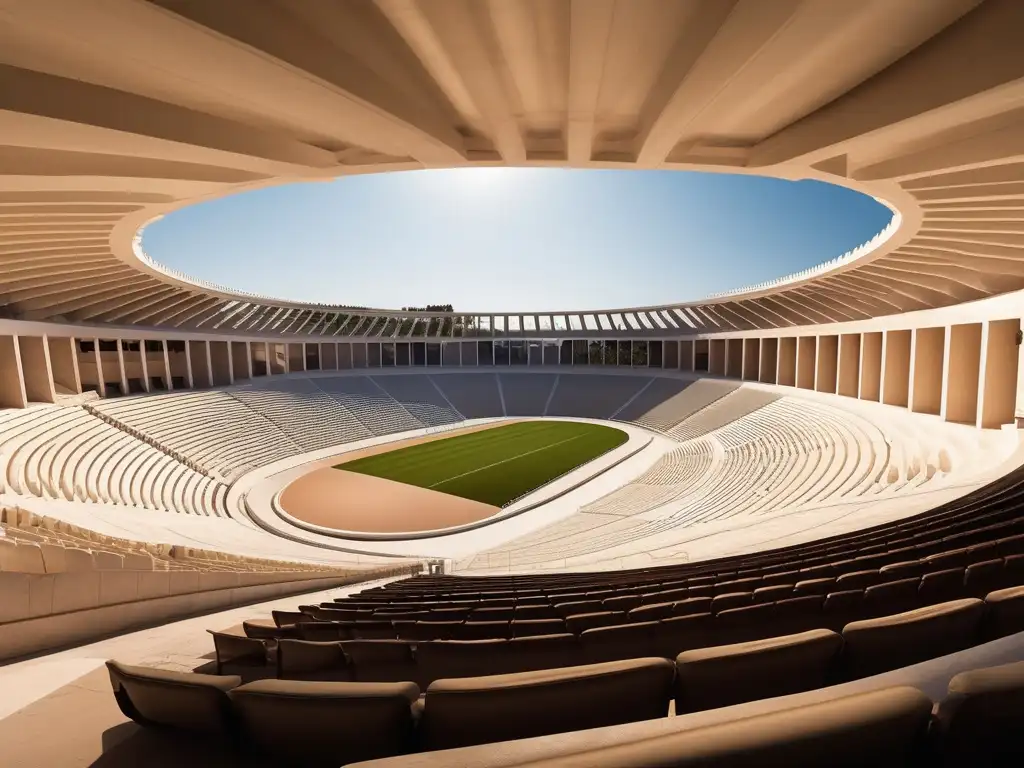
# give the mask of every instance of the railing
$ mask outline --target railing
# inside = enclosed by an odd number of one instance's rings
[[[142,247],[143,227],[135,234],[133,241],[133,250],[136,257],[148,267],[168,277],[195,287],[242,298],[249,298],[260,302],[292,304],[301,303],[308,307],[328,308],[330,305],[305,302],[299,302],[226,287],[212,282],[203,280],[166,266],[149,256]],[[234,305],[228,304],[225,309],[230,308]]]
[[[870,240],[838,257],[813,267],[782,277],[757,284],[710,295],[704,298],[709,300],[749,293],[757,292],[804,280],[825,273],[842,266],[856,261],[880,247],[892,237],[898,229],[902,221],[902,215],[897,211],[893,209],[893,215],[888,225]]]

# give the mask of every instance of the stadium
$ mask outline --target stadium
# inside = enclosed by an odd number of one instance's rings
[[[1024,691],[1024,373],[1024,4],[1016,0],[287,0],[0,0],[0,766],[489,766],[1020,765]],[[509,166],[694,171],[826,182],[872,197],[892,212],[889,223],[859,247],[804,271],[692,303],[526,311],[509,306],[407,310],[295,302],[208,283],[158,262],[143,247],[146,226],[188,206],[274,186],[424,169]]]

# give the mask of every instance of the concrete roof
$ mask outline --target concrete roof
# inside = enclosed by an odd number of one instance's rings
[[[596,314],[639,310],[640,327],[666,334],[777,328],[863,319],[955,304],[1024,288],[1024,4],[1016,0],[715,0],[368,0],[361,2],[219,0],[205,3],[180,0],[0,0],[0,317],[275,335],[396,336],[404,313],[309,305],[244,294],[190,280],[151,262],[139,248],[138,228],[155,217],[193,202],[269,185],[405,169],[494,165],[707,170],[825,180],[872,194],[894,209],[893,225],[865,247],[808,273],[704,301],[660,307],[518,313],[515,307],[476,308],[475,314],[577,318],[582,330],[604,329]]]

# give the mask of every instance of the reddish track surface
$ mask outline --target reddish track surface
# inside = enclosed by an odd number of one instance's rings
[[[499,507],[431,490],[357,473],[336,469],[331,465],[439,439],[510,424],[506,421],[399,441],[343,454],[317,463],[317,468],[291,482],[280,496],[280,507],[299,521],[337,530],[364,533],[392,533],[428,531],[472,523],[497,514]]]

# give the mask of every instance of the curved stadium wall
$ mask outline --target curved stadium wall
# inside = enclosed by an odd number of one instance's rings
[[[278,18],[254,11],[243,24],[193,4],[162,2],[84,6],[67,0],[50,0],[5,11],[23,46],[8,49],[3,67],[5,138],[0,215],[0,406],[13,408],[157,391],[196,390],[307,370],[541,365],[661,368],[873,401],[943,420],[988,429],[1013,424],[1022,413],[1019,389],[1022,217],[1021,102],[1024,79],[1017,32],[1024,20],[1021,4],[999,0],[834,10],[822,17],[811,2],[777,15],[736,14],[715,24],[666,26],[652,7],[629,8],[635,27],[664,32],[663,46],[630,46],[630,26],[608,28],[611,45],[587,38],[594,28],[568,22],[556,43],[559,54],[529,62],[533,46],[503,47],[507,69],[466,60],[448,13],[424,23],[438,34],[436,45],[424,44],[399,17],[348,18],[351,33],[381,42],[373,51],[309,34],[301,24],[282,38]],[[194,202],[274,184],[421,168],[504,164],[718,171],[828,181],[872,195],[895,211],[891,225],[863,247],[798,275],[694,303],[604,310],[414,312],[305,304],[254,296],[193,280],[154,263],[141,249],[140,230],[147,221]],[[555,110],[527,98],[534,64],[560,89]],[[676,33],[704,41],[687,67],[669,56]],[[78,44],[73,56],[52,32],[52,17],[76,24]],[[329,71],[319,65],[343,52],[353,67]],[[556,22],[554,6],[537,12],[536,28]],[[388,74],[362,80],[352,72],[378,72],[385,61]],[[635,98],[615,101],[615,81]],[[571,78],[557,63],[573,60]]]

